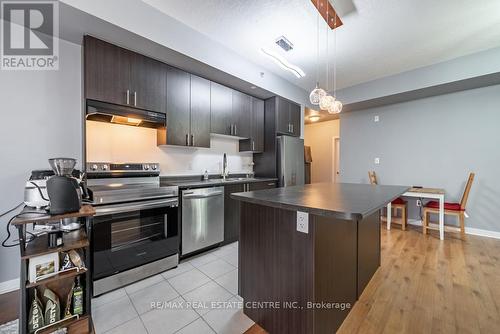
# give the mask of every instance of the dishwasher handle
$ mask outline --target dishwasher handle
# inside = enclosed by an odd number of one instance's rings
[[[223,195],[223,192],[221,191],[216,191],[218,192],[213,192],[205,194],[187,194],[183,195],[183,198],[190,199],[199,199],[212,197],[216,196]]]

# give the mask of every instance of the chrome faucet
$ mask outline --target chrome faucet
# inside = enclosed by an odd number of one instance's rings
[[[223,158],[222,175],[224,182],[229,174],[227,163],[227,160],[226,153],[224,153]]]

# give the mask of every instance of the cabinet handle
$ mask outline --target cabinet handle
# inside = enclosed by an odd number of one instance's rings
[[[252,151],[255,151],[255,143],[252,139]]]
[[[137,93],[138,92],[134,91],[134,106],[137,106]]]
[[[126,104],[130,104],[130,90],[127,89],[126,94]]]
[[[234,125],[234,133],[235,137],[237,134],[237,127],[235,123]]]
[[[230,124],[230,135],[233,135],[233,124]]]
[[[269,183],[266,185],[271,186],[275,186],[275,183]]]
[[[191,134],[191,146],[194,146],[194,136],[195,135]]]
[[[291,132],[294,133],[294,126],[295,125],[291,124]]]
[[[190,135],[186,134],[186,146],[189,146],[189,136]]]

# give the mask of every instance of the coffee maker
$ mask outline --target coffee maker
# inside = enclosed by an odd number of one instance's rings
[[[55,158],[49,159],[49,163],[55,174],[46,181],[47,191],[50,203],[49,208],[49,213],[55,215],[63,214],[78,211],[80,210],[82,203],[82,184],[77,178],[73,177],[72,173],[76,164],[76,160],[71,158]],[[88,194],[83,194],[87,197]]]

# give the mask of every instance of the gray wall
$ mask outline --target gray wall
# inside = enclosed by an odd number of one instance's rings
[[[500,85],[497,85],[376,108],[342,114],[340,123],[341,153],[341,174],[342,182],[368,183],[367,171],[376,170],[380,184],[409,185],[419,185],[446,189],[446,201],[460,201],[469,170],[476,172],[476,179],[471,191],[467,208],[470,218],[466,220],[466,227],[495,231],[500,231],[500,206],[498,202],[500,195],[500,178],[498,173],[500,164]],[[414,202],[410,202],[410,213],[414,216],[418,215]],[[374,157],[380,157],[380,165],[374,165]],[[379,115],[380,119],[379,123],[374,122],[374,115]]]
[[[0,214],[23,201],[23,191],[25,182],[33,169],[48,168],[47,157],[64,156],[74,157],[81,161],[82,146],[81,141],[81,47],[61,40],[60,47],[60,69],[56,71],[1,71],[0,78],[0,115],[0,156],[2,160],[0,166]],[[19,277],[19,248],[0,248],[0,283]],[[0,239],[5,239],[8,216],[0,218]]]

